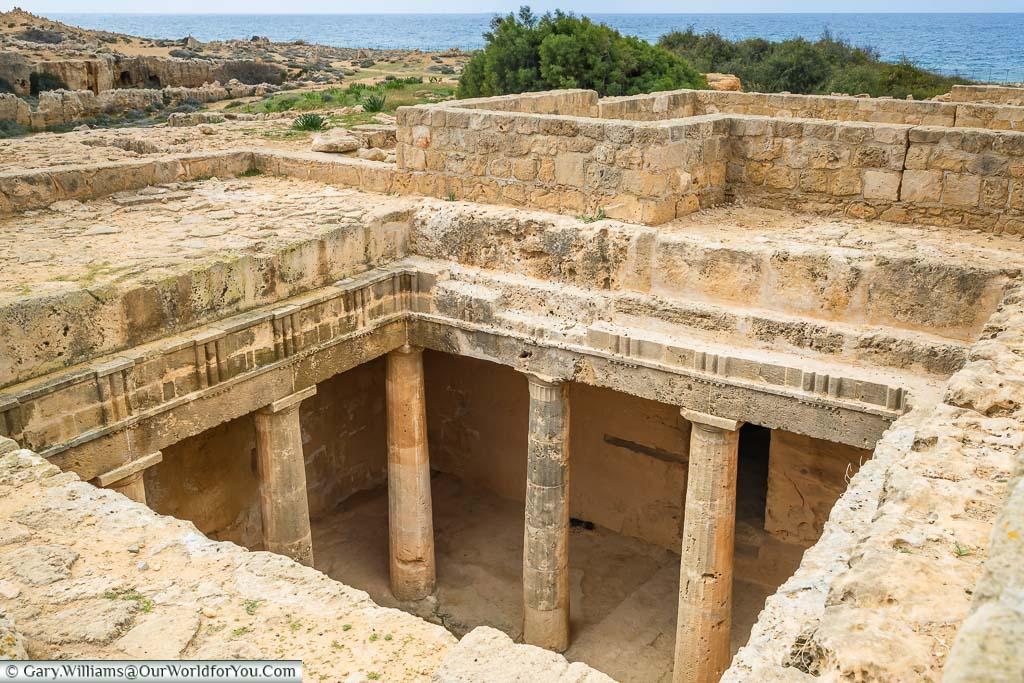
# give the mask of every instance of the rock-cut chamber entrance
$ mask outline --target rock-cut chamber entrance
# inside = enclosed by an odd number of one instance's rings
[[[424,364],[437,579],[437,590],[423,601],[399,602],[389,588],[386,359],[368,362],[318,385],[316,395],[301,403],[300,416],[315,567],[335,579],[368,592],[378,604],[400,608],[436,622],[460,636],[480,624],[499,628],[518,640],[523,636],[523,537],[529,397],[526,377],[509,366],[426,350]],[[568,391],[571,476],[569,514],[570,645],[565,654],[625,681],[671,680],[690,428],[677,407],[573,382]],[[744,643],[765,601],[795,570],[805,549],[815,541],[832,506],[869,451],[746,424],[740,434],[734,562],[732,652]],[[163,462],[146,472],[147,499],[155,511],[193,521],[204,534],[262,550],[256,429],[250,414],[165,449]]]

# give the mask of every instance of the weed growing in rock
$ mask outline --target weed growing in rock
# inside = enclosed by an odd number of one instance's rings
[[[577,219],[584,223],[592,223],[598,221],[603,220],[607,218],[606,214],[603,208],[600,208],[596,214],[588,215],[583,215],[577,216]]]
[[[134,602],[138,610],[142,612],[147,613],[152,610],[154,603],[151,599],[143,595],[133,588],[129,589],[114,589],[106,591],[103,597],[110,600],[124,600]]]

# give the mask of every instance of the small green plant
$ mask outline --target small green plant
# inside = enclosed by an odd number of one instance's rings
[[[299,630],[300,629],[302,625],[301,621],[297,620],[296,621],[292,621],[289,625],[290,629],[294,632]]]
[[[604,209],[600,208],[596,214],[590,215],[583,215],[577,216],[578,220],[584,223],[591,223],[606,219],[607,217]]]
[[[139,593],[135,588],[129,589],[119,589],[109,590],[104,593],[104,598],[111,600],[124,600],[134,602],[138,610],[142,612],[147,613],[151,611],[154,605],[153,600]]]
[[[456,196],[455,192],[451,191],[449,192],[448,192],[445,198],[446,201],[452,202],[456,201]]]
[[[238,174],[237,178],[244,178],[257,177],[262,175],[262,171],[258,169],[253,168],[242,172]]]
[[[343,624],[342,626],[342,630],[346,632],[350,630],[351,630],[352,627],[351,624]]]
[[[958,541],[954,543],[953,551],[954,555],[959,558],[969,556],[973,553],[970,549],[960,545]]]
[[[379,680],[381,675],[377,672],[372,671],[367,673],[367,679],[372,680]]]
[[[386,95],[382,92],[378,91],[364,96],[362,103],[363,108],[365,112],[375,113],[384,111],[386,107],[387,99]]]
[[[244,626],[233,629],[231,633],[233,637],[237,638],[242,636],[250,632],[249,628]]]
[[[323,131],[327,126],[327,119],[321,115],[313,113],[305,113],[300,115],[293,120],[292,127],[294,130],[307,131]]]
[[[384,640],[387,641],[391,641],[393,638],[392,634],[389,633],[384,636]]]
[[[250,616],[255,614],[262,601],[260,600],[245,600],[243,604],[245,612]]]
[[[369,640],[370,642],[374,642],[378,640],[380,636],[376,633],[374,633],[370,635]]]

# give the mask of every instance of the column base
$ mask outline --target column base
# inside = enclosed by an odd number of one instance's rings
[[[542,611],[525,605],[524,610],[524,634],[523,638],[525,643],[557,652],[563,652],[569,647],[569,616],[568,609],[547,610]]]

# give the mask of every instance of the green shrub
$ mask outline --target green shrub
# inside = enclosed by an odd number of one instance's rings
[[[382,92],[374,92],[363,97],[362,102],[363,110],[366,112],[375,113],[384,111],[386,107],[386,95]]]
[[[519,12],[492,20],[491,31],[485,34],[486,45],[469,60],[459,80],[458,97],[474,97],[563,88],[586,88],[595,90],[602,95],[624,95],[688,87],[704,87],[705,79],[683,59],[662,48],[633,37],[624,36],[606,25],[559,11],[537,17],[525,6]]]
[[[47,72],[35,72],[30,74],[30,94],[37,95],[42,92],[56,90],[66,90],[68,86],[57,76]]]
[[[6,119],[0,121],[0,139],[10,138],[23,136],[28,134],[29,130],[25,127],[12,120]]]
[[[738,76],[747,91],[774,92],[786,91],[803,94],[824,94],[839,92],[903,98],[910,95],[922,100],[946,92],[955,82],[963,82],[924,70],[905,61],[895,64],[882,61],[877,51],[868,47],[856,47],[826,32],[819,40],[811,42],[799,37],[774,43],[760,38],[731,41],[714,32],[697,34],[692,27],[687,30],[672,32],[660,38],[659,45],[688,60],[700,71],[730,73]]]
[[[292,127],[294,130],[309,131],[320,131],[325,129],[327,124],[326,118],[318,114],[310,113],[305,113],[300,115],[293,120]]]

